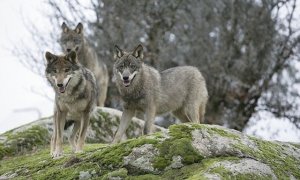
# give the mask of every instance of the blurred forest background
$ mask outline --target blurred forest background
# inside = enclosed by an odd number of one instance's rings
[[[278,117],[286,118],[293,123],[296,127],[300,128],[300,100],[299,95],[300,89],[299,58],[300,28],[296,26],[300,19],[295,17],[297,5],[296,0],[204,0],[200,1],[196,0],[126,0],[122,1],[114,0],[67,1],[47,0],[49,10],[44,12],[49,19],[51,26],[43,28],[51,29],[52,34],[46,35],[39,32],[33,22],[26,24],[32,35],[33,39],[39,48],[35,51],[26,48],[26,43],[14,49],[14,53],[19,56],[23,64],[44,77],[44,65],[43,55],[45,50],[55,50],[62,53],[59,43],[62,22],[66,22],[71,27],[75,27],[79,21],[84,24],[84,32],[91,45],[95,48],[100,59],[106,63],[110,71],[110,80],[112,79],[113,49],[115,44],[125,49],[130,50],[140,43],[145,47],[145,63],[153,66],[159,70],[163,70],[174,66],[189,65],[197,66],[206,79],[210,98],[207,106],[206,123],[218,124],[241,131],[245,128],[250,118],[262,111],[269,112]],[[110,81],[106,106],[121,109],[119,96],[114,84]],[[169,115],[164,118],[171,118]]]

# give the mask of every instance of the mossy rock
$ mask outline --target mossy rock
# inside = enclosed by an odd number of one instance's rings
[[[114,145],[104,144],[86,144],[84,148],[84,152],[80,154],[72,154],[68,145],[64,146],[65,154],[61,159],[51,159],[49,152],[49,147],[42,147],[33,153],[6,158],[0,161],[0,179],[10,178],[19,179],[156,179],[247,179],[300,179],[300,150],[298,145],[287,143],[266,141],[218,126],[193,124],[178,124],[170,127],[168,131],[158,132],[151,135],[131,139]]]
[[[42,146],[49,145],[50,139],[53,132],[53,117],[47,117],[22,126],[9,131],[4,133],[0,135],[0,159],[6,156],[21,154],[24,152],[33,151],[37,148]],[[88,129],[86,141],[88,143],[110,143],[113,139],[115,133],[119,125],[122,112],[111,108],[99,107],[91,120],[90,126]],[[123,138],[124,140],[141,136],[143,131],[144,121],[136,118],[133,118]],[[67,142],[67,138],[71,132],[72,126],[64,132],[64,141]],[[162,131],[165,129],[155,126],[155,131]]]

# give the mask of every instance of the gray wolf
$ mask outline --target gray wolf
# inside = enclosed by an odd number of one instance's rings
[[[132,118],[138,110],[139,111],[143,112],[145,116],[144,134],[148,134],[151,133],[155,116],[164,113],[171,112],[182,122],[188,122],[199,123],[204,121],[205,110],[208,99],[208,94],[205,81],[199,70],[195,67],[189,66],[176,67],[165,70],[159,73],[157,70],[143,63],[143,48],[140,44],[131,52],[122,51],[118,46],[115,46],[114,64],[113,71],[116,81],[116,85],[123,101],[123,112],[120,124],[115,136],[113,143],[116,143],[120,141]]]
[[[104,106],[105,100],[107,95],[107,91],[109,79],[109,76],[107,68],[105,64],[101,61],[99,61],[98,57],[94,49],[89,45],[87,40],[84,36],[82,23],[78,23],[78,24],[74,30],[70,29],[69,28],[66,24],[67,23],[63,23],[61,27],[62,31],[60,40],[60,44],[62,48],[65,53],[68,53],[73,50],[77,53],[77,57],[80,63],[87,68],[91,70],[94,74],[95,75],[99,91],[99,98],[97,102],[98,107],[99,106]]]
[[[71,136],[68,138],[74,152],[81,152],[83,147],[90,118],[90,117],[96,106],[96,102],[98,95],[98,91],[95,78],[92,72],[88,69],[82,66],[78,61],[76,56],[76,52],[72,51],[66,55],[55,55],[46,51],[45,56],[47,61],[46,72],[46,77],[53,88],[55,92],[54,124],[54,130],[51,141],[51,154],[53,158],[62,156],[63,152],[62,145],[63,131],[67,119],[75,121]]]

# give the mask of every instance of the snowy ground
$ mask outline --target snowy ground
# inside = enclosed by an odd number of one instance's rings
[[[10,51],[12,47],[12,41],[15,45],[20,39],[30,41],[26,27],[24,27],[23,18],[31,18],[43,28],[47,27],[43,22],[44,16],[40,15],[43,1],[35,0],[30,1],[16,0],[9,1],[0,1],[0,20],[1,24],[0,33],[0,81],[2,84],[0,91],[0,134],[11,129],[35,120],[39,118],[39,117],[50,116],[53,110],[53,102],[39,94],[47,94],[48,97],[53,98],[54,94],[51,89],[47,84],[45,79],[31,72],[30,70],[26,69]],[[247,129],[244,131],[248,134],[256,135],[265,139],[273,139],[284,141],[300,142],[300,132],[287,120],[279,120],[275,118],[267,112],[263,112],[259,114],[260,118],[265,120],[257,121],[258,117],[252,118]]]

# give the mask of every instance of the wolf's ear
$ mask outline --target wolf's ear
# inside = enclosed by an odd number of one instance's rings
[[[52,63],[56,58],[57,57],[53,54],[47,51],[45,54],[45,58],[46,58],[48,64]]]
[[[78,24],[75,29],[75,32],[79,34],[82,32],[83,28],[83,27],[82,23],[78,23]]]
[[[121,50],[116,44],[115,47],[114,59],[119,58],[121,58],[124,54],[123,50]]]
[[[132,54],[134,57],[143,59],[143,49],[142,45],[139,44],[135,49]]]
[[[65,58],[71,62],[77,64],[77,56],[75,51],[72,51],[66,55]]]
[[[66,33],[70,30],[69,29],[65,22],[63,22],[61,26],[62,29],[64,33]]]

